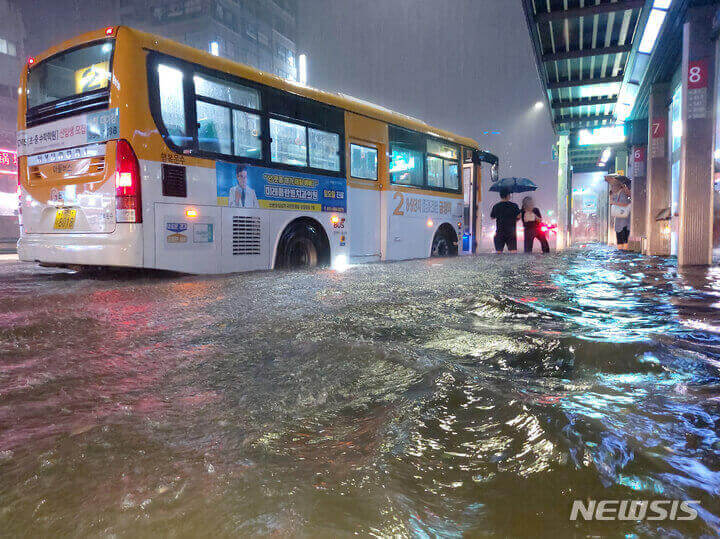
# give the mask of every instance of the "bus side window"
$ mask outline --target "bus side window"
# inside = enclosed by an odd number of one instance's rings
[[[274,162],[299,166],[307,166],[307,131],[306,127],[300,125],[270,118],[271,154],[271,160]]]
[[[457,162],[450,161],[448,160],[444,160],[444,188],[450,190],[457,191],[459,188],[459,166]]]
[[[340,138],[338,134],[309,128],[309,147],[310,167],[334,171],[340,171]]]
[[[213,153],[224,154],[231,154],[230,117],[230,109],[201,101],[197,101],[198,137],[199,149]]]
[[[427,160],[427,166],[428,184],[430,187],[443,188],[443,160],[437,157],[428,155]]]
[[[377,149],[355,144],[351,144],[351,177],[372,180],[377,180]]]
[[[186,124],[183,87],[183,72],[179,69],[162,64],[157,67],[158,73],[160,112],[163,124],[164,124],[170,139],[176,146],[184,146],[188,139],[186,129]]]
[[[233,110],[234,148],[234,155],[245,157],[262,158],[262,143],[261,136],[262,132],[261,119],[259,115],[239,110]]]
[[[212,76],[196,74],[193,78],[196,97],[196,106],[198,126],[198,145],[200,150],[219,154],[262,159],[262,124],[259,112],[260,106],[260,92],[253,88]]]

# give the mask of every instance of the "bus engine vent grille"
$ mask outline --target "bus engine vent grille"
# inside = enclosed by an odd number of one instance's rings
[[[184,166],[180,166],[168,164],[162,164],[162,196],[179,197],[187,197],[187,188],[186,169]]]
[[[233,216],[233,236],[233,243],[232,247],[233,251],[233,255],[261,255],[261,220],[259,217],[237,216]]]

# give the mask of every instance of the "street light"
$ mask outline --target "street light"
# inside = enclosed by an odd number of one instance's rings
[[[299,79],[300,84],[307,85],[307,54],[300,54],[298,59],[298,63]]]
[[[544,106],[543,102],[541,101],[537,101],[534,106],[535,109],[538,110],[542,109]]]

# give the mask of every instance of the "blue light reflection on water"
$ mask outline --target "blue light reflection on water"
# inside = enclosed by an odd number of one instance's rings
[[[0,290],[0,528],[14,535],[136,535],[171,534],[232,536],[274,533],[282,535],[474,536],[718,534],[720,509],[720,331],[720,270],[677,270],[672,262],[599,248],[547,256],[493,256],[356,266],[341,274],[330,270],[212,277],[173,276],[95,278],[23,265],[1,267]],[[569,523],[569,507],[572,499],[700,499],[698,522],[621,522]]]

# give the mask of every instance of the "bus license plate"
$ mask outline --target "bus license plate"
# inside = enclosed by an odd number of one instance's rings
[[[76,209],[57,209],[54,224],[54,229],[73,229],[76,217]]]

